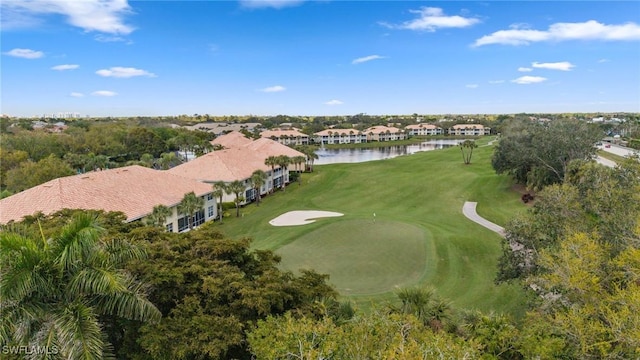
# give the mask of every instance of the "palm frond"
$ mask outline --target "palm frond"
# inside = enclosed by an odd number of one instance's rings
[[[3,297],[19,302],[26,298],[35,294],[45,294],[49,292],[54,292],[52,279],[44,272],[45,268],[41,267],[42,262],[28,261],[34,259],[20,259],[21,261],[16,262],[12,267],[3,272],[0,281],[0,289]]]
[[[82,303],[78,302],[69,305],[54,319],[63,358],[71,359],[102,359],[104,343],[99,323],[93,308],[89,307]]]
[[[128,291],[106,296],[98,296],[95,300],[96,308],[100,309],[100,312],[104,314],[116,315],[123,318],[132,320],[145,321],[156,323],[161,317],[161,313],[150,301],[140,294],[134,291]]]
[[[74,273],[65,289],[65,293],[69,299],[79,295],[82,296],[109,294],[125,291],[127,290],[123,277],[119,273],[109,269],[95,268],[85,268]]]
[[[113,266],[119,267],[127,263],[132,260],[143,260],[147,258],[147,254],[142,248],[131,243],[120,239],[114,239],[105,242],[104,247],[105,252],[108,254],[108,261]]]
[[[79,213],[73,217],[72,221],[63,228],[59,236],[55,238],[52,250],[61,271],[69,270],[73,268],[84,259],[90,256],[94,250],[104,230],[97,224],[97,215],[93,215],[86,213]]]

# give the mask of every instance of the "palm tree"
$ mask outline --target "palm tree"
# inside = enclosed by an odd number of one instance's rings
[[[397,297],[401,300],[402,304],[400,308],[395,310],[404,314],[412,314],[426,325],[430,326],[434,330],[441,330],[443,327],[443,321],[449,318],[449,315],[451,306],[449,302],[438,298],[433,290],[429,288],[413,287],[409,288],[402,288],[396,292]]]
[[[220,222],[222,223],[223,215],[223,210],[222,206],[224,193],[225,193],[227,188],[227,184],[225,182],[221,181],[217,181],[213,183],[213,190],[212,195],[217,198],[218,206],[218,214]]]
[[[140,163],[144,165],[143,166],[150,168],[152,168],[154,163],[154,158],[152,154],[144,153],[146,154],[142,154],[140,158]]]
[[[257,170],[252,173],[252,175],[250,179],[253,189],[256,191],[257,195],[257,200],[256,205],[259,206],[261,199],[261,188],[266,182],[268,177],[266,173],[262,170]]]
[[[275,156],[270,156],[265,159],[265,165],[266,165],[271,167],[271,192],[275,191],[275,187],[274,180],[275,182],[274,175],[275,167],[278,163],[277,162],[277,157]]]
[[[204,204],[204,199],[195,195],[193,191],[192,192],[185,194],[182,200],[178,206],[178,212],[188,216],[188,221],[189,229],[192,230],[193,228],[193,220],[194,214],[203,208]]]
[[[305,152],[305,154],[310,164],[310,172],[313,172],[314,168],[313,169],[314,160],[318,159],[319,158],[317,154],[315,152],[313,148],[309,148],[307,152]]]
[[[152,212],[146,219],[147,224],[152,225],[150,226],[164,227],[166,222],[166,218],[172,214],[172,210],[164,205],[155,205]]]
[[[304,171],[299,168],[303,168],[305,164],[307,159],[306,156],[299,155],[301,156],[296,156],[292,158],[292,160],[296,165],[297,170],[299,174],[298,173],[297,180],[299,185],[301,184],[302,178],[301,173]]]
[[[285,190],[286,182],[285,175],[287,172],[288,166],[291,162],[291,160],[287,155],[276,156],[278,167],[279,165],[282,170],[282,182],[281,187],[283,191]]]
[[[466,140],[459,145],[462,152],[463,160],[466,165],[470,164],[473,151],[473,149],[478,147],[474,140]]]
[[[142,286],[127,272],[123,270],[125,264],[131,260],[142,261],[146,254],[139,248],[122,239],[105,239],[101,236],[106,232],[99,225],[95,216],[85,213],[78,213],[52,238],[35,239],[13,229],[0,232],[0,294],[0,343],[9,346],[24,346],[28,349],[37,348],[57,352],[57,357],[72,359],[101,359],[109,356],[110,345],[99,319],[103,317],[116,317],[134,320],[155,322],[162,316],[141,290]]]
[[[241,181],[237,180],[235,180],[227,185],[227,189],[226,190],[227,194],[234,194],[235,196],[234,202],[236,206],[236,216],[239,217],[240,215],[239,209],[240,205],[241,202],[244,201],[244,197],[241,195],[245,190],[245,186]]]
[[[160,159],[158,159],[158,163],[161,169],[164,170],[170,169],[172,167],[180,163],[180,160],[173,151],[168,153],[162,153]]]
[[[300,155],[292,158],[292,164],[293,162],[296,166],[296,171],[301,172],[302,172],[300,169],[306,161],[306,157],[301,155]]]

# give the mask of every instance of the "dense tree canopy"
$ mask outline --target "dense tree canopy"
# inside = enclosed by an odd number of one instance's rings
[[[640,226],[640,162],[632,157],[615,168],[608,168],[594,163],[576,162],[570,164],[564,184],[549,186],[539,193],[531,211],[511,221],[506,228],[507,234],[503,247],[504,253],[500,263],[499,280],[518,279],[538,295],[522,329],[520,353],[528,357],[537,356],[552,358],[600,359],[633,358],[640,356]]]
[[[29,231],[21,231],[16,227],[0,231],[0,260],[2,264],[0,271],[0,346],[4,355],[10,346],[23,346],[29,349],[43,349],[56,359],[101,359],[110,355],[111,346],[107,340],[103,331],[102,317],[114,317],[136,320],[157,321],[161,314],[147,298],[142,285],[123,268],[128,261],[144,259],[144,252],[124,240],[104,238],[104,231],[98,224],[94,215],[87,213],[78,213],[51,238],[46,238],[43,232],[29,235]]]
[[[515,120],[506,125],[495,151],[492,161],[492,165],[496,172],[510,174],[515,180],[538,190],[547,185],[563,182],[570,162],[574,160],[588,160],[594,158],[596,150],[595,145],[604,135],[599,128],[578,120],[561,119],[547,123],[539,123],[526,120]]]
[[[152,288],[148,298],[157,306],[164,316],[159,323],[130,328],[118,336],[123,342],[118,344],[121,351],[131,357],[153,359],[190,359],[249,358],[245,340],[245,332],[251,329],[257,320],[288,311],[317,318],[325,311],[322,300],[336,297],[336,292],[326,284],[327,277],[313,272],[303,272],[299,277],[278,268],[279,258],[269,251],[249,251],[250,240],[228,240],[208,224],[196,230],[181,234],[163,232],[159,229],[145,227],[134,230],[131,235],[148,249],[149,260],[131,265],[131,269]],[[126,338],[125,334],[139,334],[138,340]],[[181,344],[172,347],[167,344]]]

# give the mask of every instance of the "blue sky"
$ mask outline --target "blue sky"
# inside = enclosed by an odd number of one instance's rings
[[[151,116],[187,114],[234,115],[275,115],[430,114],[602,112],[640,112],[640,1],[617,2],[569,1],[562,2],[450,1],[446,2],[398,1],[153,1],[99,0],[4,0],[1,4],[1,113],[16,116],[28,116],[71,111],[92,116]]]

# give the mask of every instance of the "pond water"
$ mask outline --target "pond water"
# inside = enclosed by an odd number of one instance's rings
[[[355,163],[392,158],[403,155],[413,154],[417,152],[435,150],[455,146],[464,140],[443,139],[426,141],[418,144],[404,145],[398,145],[375,148],[348,148],[330,149],[322,148],[315,151],[319,158],[313,164],[318,165],[344,163]]]

